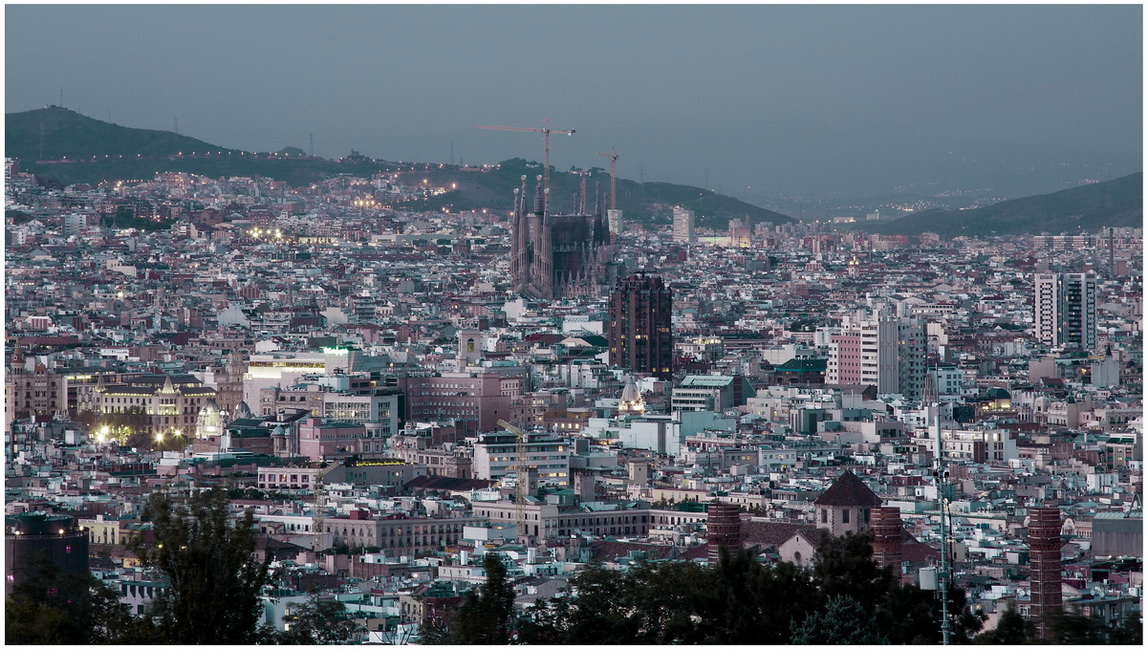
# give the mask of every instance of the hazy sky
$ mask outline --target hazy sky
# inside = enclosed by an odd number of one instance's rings
[[[223,146],[254,150],[307,149],[313,133],[315,154],[336,158],[352,149],[389,160],[494,162],[513,157],[542,160],[541,135],[476,129],[476,125],[502,125],[575,129],[575,136],[552,136],[552,163],[558,168],[608,166],[608,159],[594,154],[617,148],[620,177],[701,185],[738,195],[769,192],[886,192],[942,157],[1024,165],[1101,163],[1118,176],[1142,169],[1142,9],[1139,5],[1025,6],[685,6],[681,5],[417,6],[98,6],[6,6],[6,113],[61,103],[86,115],[126,126],[170,130],[177,118],[180,133]],[[945,174],[943,163],[926,173]]]

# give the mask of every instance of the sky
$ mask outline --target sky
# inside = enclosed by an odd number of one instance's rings
[[[334,158],[353,150],[389,160],[482,164],[518,157],[542,161],[542,137],[535,133],[477,129],[479,125],[526,127],[576,130],[575,136],[551,135],[551,162],[557,170],[609,165],[603,153],[616,149],[621,178],[697,185],[747,199],[759,194],[877,194],[929,185],[990,186],[1009,194],[1059,189],[1086,178],[1105,180],[1142,170],[1142,8],[1138,5],[728,5],[719,7],[678,5],[341,5],[9,5],[5,7],[5,111],[11,113],[55,104],[128,127],[173,130],[224,147],[271,152],[290,145]]]

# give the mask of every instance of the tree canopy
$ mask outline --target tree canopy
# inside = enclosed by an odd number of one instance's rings
[[[211,490],[193,494],[183,502],[177,502],[163,492],[153,494],[145,511],[153,526],[154,543],[146,544],[137,539],[132,545],[143,564],[157,568],[165,575],[170,588],[155,599],[153,615],[162,622],[160,628],[166,642],[182,644],[244,644],[255,642],[263,610],[260,600],[261,589],[268,580],[268,565],[254,560],[256,537],[250,510],[233,525],[230,520],[226,490]]]

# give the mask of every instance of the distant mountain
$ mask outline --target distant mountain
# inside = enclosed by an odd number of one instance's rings
[[[955,211],[945,210],[929,210],[911,214],[890,223],[858,224],[859,229],[877,233],[918,235],[923,232],[935,232],[944,237],[1050,233],[1085,231],[1095,231],[1104,226],[1143,226],[1142,172],[1109,181],[1089,184],[1052,193],[1010,200],[979,208]]]
[[[536,176],[544,171],[539,163],[514,158],[491,168],[473,169],[429,163],[395,163],[356,155],[337,160],[308,157],[298,148],[287,147],[275,153],[256,153],[230,149],[166,131],[136,129],[100,121],[59,106],[5,115],[6,156],[20,159],[21,168],[63,185],[154,176],[155,172],[180,171],[211,177],[236,176],[264,176],[302,187],[344,173],[368,178],[378,172],[397,173],[450,191],[395,208],[430,210],[510,209],[521,175],[528,176],[527,191],[532,198]],[[675,204],[694,210],[698,224],[723,229],[731,218],[780,224],[794,221],[791,217],[697,187],[652,182],[642,183],[618,178],[618,205],[629,222],[667,222]],[[554,211],[572,212],[578,207],[581,179],[577,173],[551,171],[550,204]],[[592,210],[597,195],[604,210],[609,204],[609,174],[595,167],[586,179],[588,199],[587,208]]]
[[[91,118],[62,107],[50,106],[45,108],[6,115],[5,147],[9,157],[18,157],[25,161],[75,159],[98,157],[170,156],[181,152],[234,151],[171,132],[154,130],[129,128]]]

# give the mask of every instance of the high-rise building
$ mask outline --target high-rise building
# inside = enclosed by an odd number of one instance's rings
[[[554,299],[578,295],[597,296],[607,284],[612,252],[610,231],[599,204],[595,206],[595,214],[549,214],[546,209],[545,195],[549,189],[542,186],[542,176],[537,177],[537,188],[533,210],[528,212],[526,206],[526,177],[522,175],[522,188],[515,190],[515,203],[512,216],[511,273],[514,291],[537,298]]]
[[[1035,277],[1034,316],[1034,335],[1038,341],[1052,346],[1090,350],[1097,345],[1096,312],[1097,293],[1095,276],[1087,273],[1037,273]]]
[[[919,399],[924,388],[926,345],[923,323],[919,319],[879,315],[854,319],[846,317],[840,332],[832,335],[825,382],[831,384],[875,384],[879,393],[899,393],[910,399]]]
[[[694,229],[694,212],[680,206],[674,206],[673,211],[672,239],[676,243],[681,243],[690,244],[696,242],[696,237]]]
[[[612,364],[639,372],[653,374],[662,379],[670,379],[672,375],[672,363],[673,345],[671,328],[672,306],[672,291],[665,285],[660,277],[637,273],[617,281],[610,296],[609,319],[609,332],[610,360]]]

